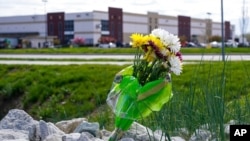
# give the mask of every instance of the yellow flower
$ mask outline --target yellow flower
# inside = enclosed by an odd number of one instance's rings
[[[164,45],[160,39],[158,37],[150,35],[148,39],[149,40],[151,40],[155,45],[158,49],[160,51],[164,50],[165,49]]]
[[[144,58],[147,62],[151,62],[155,60],[156,58],[155,54],[153,50],[150,46],[147,46],[148,51],[145,53]]]
[[[146,41],[147,43],[146,38],[141,34],[135,33],[130,36],[130,37],[132,40],[132,47],[142,47],[140,46],[145,45]]]
[[[164,49],[166,50],[162,50],[165,51],[162,53],[166,56],[170,56],[171,54],[171,53],[168,49]]]

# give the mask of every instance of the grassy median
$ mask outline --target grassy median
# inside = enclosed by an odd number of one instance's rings
[[[8,53],[13,54],[134,54],[135,50],[135,49],[129,47],[127,48],[107,48],[89,47],[85,47],[73,48],[65,47],[63,48],[43,48],[15,49],[0,49],[0,54],[4,54]],[[202,47],[196,48],[190,48],[184,47],[180,51],[184,54],[221,54],[222,50],[221,48],[206,48]],[[226,47],[225,49],[225,53],[230,54],[250,54],[250,48],[236,48]]]
[[[81,117],[89,117],[93,121],[98,121],[104,128],[112,129],[113,114],[106,104],[106,98],[112,83],[114,75],[120,70],[127,66],[103,65],[80,65],[58,66],[20,65],[0,65],[0,106],[2,109],[0,115],[2,118],[10,108],[20,108],[25,110],[36,119],[42,119],[48,121],[54,122],[66,119]],[[170,102],[166,104],[160,112],[155,113],[148,118],[146,123],[144,120],[138,121],[154,129],[162,127],[164,132],[172,134],[175,129],[184,127],[192,131],[204,124],[208,124],[211,130],[218,130],[217,134],[223,138],[222,130],[217,127],[233,119],[240,123],[250,123],[250,103],[248,99],[250,98],[250,61],[209,62],[202,61],[195,64],[188,64],[184,65],[184,69],[182,75],[178,76],[172,75],[173,87],[173,91],[174,95]]]

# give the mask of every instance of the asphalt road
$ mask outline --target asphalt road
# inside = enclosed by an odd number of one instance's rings
[[[57,65],[84,64],[113,64],[117,65],[132,64],[132,61],[131,61],[134,57],[134,55],[65,55],[59,54],[61,55],[41,54],[0,54],[0,64],[16,64],[43,65]],[[223,56],[219,55],[183,55],[183,58],[184,62],[187,61],[199,61],[203,60],[210,61],[221,61]],[[242,60],[246,61],[250,61],[250,55],[227,55],[226,54],[225,59],[229,61],[238,61]],[[128,61],[91,61],[91,60],[92,59],[123,59]],[[90,61],[63,61],[60,59],[85,59]],[[55,59],[52,61],[30,60],[33,59]],[[58,58],[58,61],[54,61],[57,60]]]

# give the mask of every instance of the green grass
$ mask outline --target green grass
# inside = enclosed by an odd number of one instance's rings
[[[134,54],[135,50],[132,48],[103,48],[91,47],[71,48],[66,47],[64,48],[50,48],[30,49],[0,49],[0,54],[10,53],[19,54]],[[209,49],[205,48],[182,48],[181,51],[184,54],[220,54],[221,52],[221,48],[211,48]],[[225,52],[228,54],[248,54],[250,53],[250,49],[248,48],[225,48]]]
[[[83,62],[82,61],[86,62],[90,61],[99,62],[104,62],[111,61],[118,62],[131,61],[132,63],[133,59],[105,59],[107,58],[100,59],[96,58],[98,59],[81,59],[83,58],[75,59],[56,59],[36,58],[32,59],[34,58],[0,58],[0,60],[15,60],[22,61],[20,60],[27,61],[58,61],[62,62],[66,61],[81,62],[79,61]]]
[[[121,66],[111,66],[107,65],[103,66],[93,65],[86,65],[80,66],[76,65],[64,66],[43,66],[9,65],[1,65],[0,74],[0,95],[1,105],[5,101],[17,97],[22,97],[22,107],[29,112],[36,118],[41,118],[45,120],[57,121],[61,119],[66,119],[76,117],[81,117],[93,111],[99,103],[105,103],[106,96],[112,81],[115,73],[121,69]],[[98,95],[99,100],[95,99]]]
[[[5,107],[14,99],[20,98],[21,106],[24,109],[35,118],[55,122],[60,120],[81,117],[88,117],[93,121],[98,121],[100,126],[110,130],[114,128],[113,121],[113,114],[107,106],[105,100],[112,83],[114,74],[126,66],[98,65],[81,65],[59,66],[40,66],[18,65],[0,65],[0,107]],[[227,138],[224,134],[224,129],[223,124],[231,120],[236,120],[238,124],[250,123],[250,104],[249,100],[250,96],[250,74],[249,70],[250,66],[250,61],[240,61],[210,62],[202,61],[197,64],[189,64],[185,65],[182,75],[178,76],[172,75],[173,87],[173,91],[174,95],[170,102],[165,105],[160,112],[154,112],[149,118],[138,121],[154,130],[160,128],[166,133],[170,135],[175,135],[175,131],[182,128],[188,129],[189,133],[186,138],[190,137],[194,130],[206,124],[209,130],[215,133],[214,135],[221,140],[226,140]],[[2,117],[8,110],[3,108],[0,114]]]
[[[216,138],[220,141],[228,140],[230,138],[224,134],[224,124],[229,122],[231,120],[236,120],[237,125],[238,124],[250,123],[250,100],[249,102],[250,94],[250,77],[248,68],[250,68],[249,62],[231,62],[221,63],[209,62],[205,63],[203,62],[199,65],[189,65],[185,67],[185,72],[180,77],[173,77],[173,87],[174,95],[171,101],[164,106],[161,111],[150,116],[144,123],[153,129],[162,129],[167,135],[179,135],[175,132],[185,127],[189,132],[185,138],[187,141],[196,129],[205,128],[213,133],[213,138]]]

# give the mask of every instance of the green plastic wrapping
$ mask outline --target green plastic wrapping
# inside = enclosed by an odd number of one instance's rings
[[[171,80],[170,76],[165,78],[160,78],[154,81],[149,82],[142,86],[139,83],[137,79],[132,74],[133,70],[133,66],[130,66],[117,73],[115,77],[110,91],[107,98],[107,103],[112,109],[115,114],[115,124],[116,128],[124,131],[128,130],[133,122],[137,120],[148,116],[154,111],[159,111],[165,103],[171,99],[172,95],[172,87]]]

